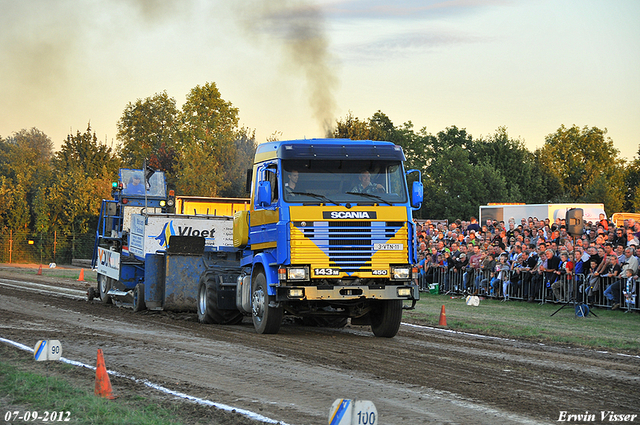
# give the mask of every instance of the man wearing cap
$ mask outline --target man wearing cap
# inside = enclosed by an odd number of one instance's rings
[[[622,245],[624,248],[627,244],[627,240],[626,235],[623,228],[616,228],[615,231],[613,241],[612,241],[614,245]]]
[[[145,187],[142,181],[142,172],[135,172],[126,188],[126,192],[131,195],[134,194],[143,195],[145,192]]]

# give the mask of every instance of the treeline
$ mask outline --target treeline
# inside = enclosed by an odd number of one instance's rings
[[[149,165],[166,173],[168,185],[179,194],[207,196],[245,196],[246,168],[250,169],[256,144],[254,131],[238,127],[238,111],[230,102],[223,100],[215,84],[208,83],[191,89],[181,110],[177,108],[175,100],[163,92],[127,105],[118,123],[117,146],[113,147],[99,141],[89,125],[86,130],[67,137],[59,151],[54,153],[52,140],[38,129],[22,130],[6,138],[0,138],[0,261],[21,261],[40,254],[46,263],[54,258],[63,261],[73,258],[88,258],[92,252],[87,253],[87,243],[77,243],[81,235],[94,236],[102,198],[111,198],[111,183],[118,179],[118,168],[141,168],[145,159]]]
[[[467,219],[478,214],[479,206],[492,202],[548,203],[583,202],[604,203],[607,213],[640,212],[640,144],[637,157],[630,163],[624,160],[605,131],[594,127],[561,127],[546,137],[544,145],[532,152],[527,149],[522,140],[509,137],[506,128],[498,128],[493,135],[475,139],[463,129],[453,126],[432,135],[425,128],[415,130],[411,121],[397,127],[384,113],[379,111],[370,118],[362,120],[349,114],[338,122],[331,136],[359,139],[388,140],[402,146],[408,159],[407,167],[422,170],[425,202],[417,215],[421,218],[450,219]]]
[[[251,167],[256,144],[254,131],[238,126],[238,109],[223,99],[214,82],[192,88],[182,109],[177,108],[175,99],[164,92],[127,104],[117,124],[117,145],[113,147],[99,141],[89,125],[86,130],[67,137],[59,151],[54,152],[52,140],[38,129],[21,130],[6,138],[0,137],[0,242],[2,249],[0,261],[6,261],[9,251],[15,252],[30,239],[35,242],[32,250],[44,258],[87,258],[86,252],[77,252],[77,246],[91,246],[88,242],[77,243],[79,235],[88,235],[87,240],[93,239],[101,200],[111,196],[111,183],[116,180],[118,168],[141,168],[145,158],[149,165],[166,173],[168,185],[182,195],[245,197],[245,170]],[[509,138],[506,128],[500,128],[491,136],[475,139],[464,130],[453,126],[433,135],[425,129],[415,130],[411,122],[396,127],[382,111],[363,121],[350,114],[336,122],[335,130],[328,136],[391,141],[403,146],[408,158],[408,168],[422,169],[426,200],[418,215],[423,218],[467,218],[478,213],[478,206],[491,202],[604,202],[607,212],[640,211],[640,156],[630,163],[623,160],[605,131],[595,128],[562,127],[547,137],[544,146],[534,152],[527,150],[522,141]]]

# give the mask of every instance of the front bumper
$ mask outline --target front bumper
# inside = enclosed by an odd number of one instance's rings
[[[276,288],[276,302],[291,301],[340,301],[370,299],[371,300],[419,300],[420,296],[418,286],[407,284],[405,285],[375,285],[341,286],[324,285],[318,286],[282,286]]]

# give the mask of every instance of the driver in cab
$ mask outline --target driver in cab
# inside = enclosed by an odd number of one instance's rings
[[[367,170],[361,172],[359,176],[359,183],[350,191],[357,193],[367,193],[371,194],[376,193],[382,193],[385,191],[383,186],[380,184],[376,184],[371,182],[371,174]]]
[[[299,178],[299,173],[298,171],[294,169],[288,175],[288,181],[285,185],[285,191],[291,196],[295,196],[295,192],[297,183]]]

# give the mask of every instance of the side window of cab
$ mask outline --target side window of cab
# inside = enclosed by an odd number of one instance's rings
[[[278,172],[276,164],[269,164],[260,169],[259,173],[259,177],[256,188],[257,190],[257,194],[255,202],[255,207],[258,208],[273,209],[277,204],[279,195]]]
[[[265,180],[269,181],[271,186],[271,204],[277,203],[279,197],[278,184],[278,170],[276,165],[270,165],[266,170]]]

